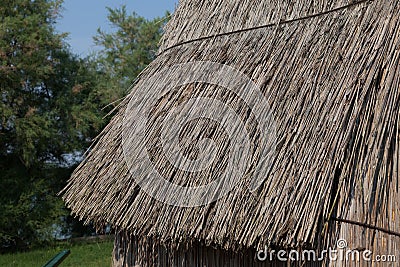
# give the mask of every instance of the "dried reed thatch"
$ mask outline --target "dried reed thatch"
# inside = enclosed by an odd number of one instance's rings
[[[172,20],[168,23],[157,59],[146,69],[132,89],[140,88],[141,81],[174,64],[195,61],[214,61],[234,67],[250,77],[261,89],[270,106],[277,124],[277,139],[276,156],[271,172],[257,191],[250,193],[245,186],[239,185],[226,196],[209,205],[191,208],[184,208],[166,205],[150,197],[137,186],[125,162],[121,146],[124,112],[133,94],[128,95],[109,124],[99,136],[82,164],[76,169],[64,191],[64,199],[73,212],[81,218],[101,224],[107,222],[133,235],[146,237],[163,244],[176,245],[197,242],[232,251],[269,246],[296,248],[307,246],[324,247],[335,242],[339,238],[346,238],[351,246],[372,249],[376,253],[400,255],[400,197],[400,108],[400,2],[380,0],[309,0],[227,1],[207,0],[203,1],[181,0]],[[184,86],[182,96],[162,95],[157,110],[168,109],[170,99],[178,100],[192,95],[207,94],[229,101],[231,96],[221,93],[215,85],[203,85]],[[176,184],[188,184],[183,175],[172,175],[169,169],[163,169]],[[207,174],[192,182],[196,184],[207,183]]]

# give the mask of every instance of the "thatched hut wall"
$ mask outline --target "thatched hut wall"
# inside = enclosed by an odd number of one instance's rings
[[[329,266],[336,267],[353,267],[376,266],[399,266],[400,262],[400,235],[389,234],[376,229],[345,223],[335,223],[338,230],[341,229],[337,232],[331,233],[331,238],[336,237],[336,240],[341,239],[346,240],[347,244],[347,248],[342,252],[347,253],[347,257],[343,256],[343,260],[339,260],[330,262]],[[335,247],[337,242],[333,242],[330,246]],[[366,258],[363,258],[363,253],[366,253]]]
[[[156,243],[154,239],[136,236],[123,231],[119,231],[116,236],[115,240],[115,244],[113,252],[113,266],[118,267],[133,267],[148,266],[161,267],[165,266],[178,267],[194,267],[198,266],[217,267],[283,267],[287,266],[298,267],[322,267],[324,262],[281,262],[276,260],[270,261],[269,259],[260,261],[257,257],[257,251],[254,249],[246,249],[236,252],[228,251],[205,245],[198,242],[194,242],[189,245],[174,246]]]
[[[325,249],[330,248],[337,251],[329,259],[328,252],[322,253],[320,249],[311,248],[293,249],[300,255],[297,261],[288,260],[284,261],[277,259],[277,252],[283,248],[269,248],[268,252],[274,254],[261,255],[267,260],[258,260],[257,255],[258,251],[253,248],[247,248],[236,251],[231,251],[208,245],[200,242],[184,243],[172,245],[158,243],[156,238],[137,236],[125,231],[117,231],[112,258],[112,266],[119,267],[165,266],[178,267],[283,267],[320,267],[324,266],[337,267],[398,266],[400,259],[400,236],[396,236],[372,229],[356,225],[336,223],[341,232],[331,235],[346,241],[348,247],[344,249],[337,248],[337,240],[326,246]],[[312,254],[302,253],[306,250],[315,251],[316,260],[312,262]],[[292,249],[285,249],[286,253],[283,257],[287,258]],[[368,251],[365,258],[362,254]]]

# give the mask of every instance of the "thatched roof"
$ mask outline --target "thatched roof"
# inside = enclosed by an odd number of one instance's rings
[[[162,242],[183,242],[197,240],[229,249],[270,245],[297,247],[318,242],[323,225],[332,225],[331,217],[346,219],[400,232],[400,109],[400,2],[381,0],[360,1],[346,0],[280,0],[275,1],[233,0],[227,1],[207,0],[203,1],[181,0],[172,20],[168,24],[158,57],[144,72],[122,104],[110,123],[97,139],[84,161],[74,172],[64,192],[64,199],[73,212],[82,218],[99,224],[108,223],[136,234],[153,237]],[[125,161],[122,145],[125,112],[130,102],[145,80],[173,65],[193,61],[211,61],[226,64],[245,74],[259,86],[275,118],[277,143],[272,168],[258,189],[251,193],[242,181],[227,195],[210,204],[197,207],[180,207],[164,204],[151,197],[138,186]],[[231,96],[221,93],[217,86],[196,84],[182,87],[180,96],[171,94],[161,95],[153,115],[160,114],[174,101],[193,95],[200,94],[219,96],[221,100],[229,101]],[[189,178],[177,172],[156,155],[153,159],[163,170],[163,174],[174,183],[184,185]],[[157,154],[157,142],[153,140],[148,148],[150,154]],[[203,172],[196,184],[208,183],[207,173]],[[159,79],[160,85],[167,80]],[[224,147],[224,142],[215,142]],[[161,122],[155,118],[153,124]]]

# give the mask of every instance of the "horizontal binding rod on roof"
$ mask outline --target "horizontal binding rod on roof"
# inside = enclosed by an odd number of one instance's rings
[[[340,218],[332,217],[331,216],[331,220],[335,220],[334,221],[346,223],[359,226],[368,228],[374,230],[380,231],[394,236],[400,237],[400,233],[398,232],[397,232],[383,228],[368,224],[354,221],[349,220]]]
[[[199,37],[199,38],[189,40],[178,43],[167,48],[160,52],[157,56],[159,56],[167,51],[180,46],[192,43],[197,41],[201,41],[214,38],[228,35],[241,33],[243,32],[255,30],[272,27],[274,26],[286,24],[300,21],[325,15],[339,11],[358,5],[368,2],[373,2],[376,0],[361,0],[354,2],[347,5],[323,12],[314,14],[290,20],[283,20],[276,23],[272,23],[243,29],[236,30],[228,32],[215,34],[215,35]]]

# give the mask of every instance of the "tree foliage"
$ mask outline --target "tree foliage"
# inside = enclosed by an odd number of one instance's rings
[[[94,39],[95,44],[102,49],[97,53],[88,61],[92,63],[93,68],[98,74],[100,78],[98,86],[102,98],[106,100],[108,104],[118,100],[126,95],[130,86],[134,80],[149,63],[155,58],[159,41],[162,35],[162,29],[169,17],[169,12],[164,17],[151,20],[147,20],[134,12],[128,15],[125,5],[120,8],[114,9],[108,8],[108,19],[114,31],[110,33],[104,31],[99,28]]]
[[[75,221],[67,218],[68,213],[57,193],[61,190],[75,165],[92,140],[107,122],[105,106],[119,99],[125,95],[130,84],[145,67],[154,59],[165,18],[149,21],[135,14],[128,15],[125,7],[118,9],[109,9],[108,19],[115,29],[112,33],[107,33],[99,29],[94,41],[102,50],[89,58],[81,59],[71,53],[65,41],[66,34],[57,33],[54,28],[62,4],[62,0],[3,0],[0,11],[0,191],[0,250],[28,248],[53,238],[56,230],[66,222],[78,229],[82,228]]]
[[[27,0],[7,1],[0,6],[0,163],[0,189],[2,193],[0,197],[0,240],[2,247],[13,246],[23,247],[47,240],[52,233],[54,224],[64,213],[61,200],[55,195],[70,174],[67,170],[71,162],[65,155],[84,150],[90,139],[102,126],[101,115],[96,110],[96,103],[91,101],[89,88],[93,85],[88,78],[88,70],[82,68],[81,61],[69,52],[63,40],[65,35],[56,33],[54,27],[62,1],[39,0],[33,1]]]

